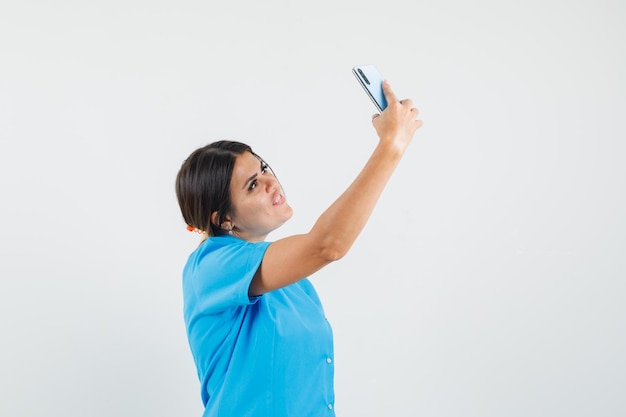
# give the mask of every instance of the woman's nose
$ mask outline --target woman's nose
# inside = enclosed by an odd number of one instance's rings
[[[268,177],[264,178],[265,184],[265,189],[267,192],[271,192],[278,188],[278,183],[275,177],[271,176],[272,177]]]

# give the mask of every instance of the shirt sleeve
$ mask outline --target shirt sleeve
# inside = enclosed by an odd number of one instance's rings
[[[210,242],[198,254],[190,282],[199,310],[206,314],[218,313],[232,307],[253,304],[259,297],[250,298],[248,295],[250,283],[261,263],[266,250],[270,243],[266,242],[251,243],[231,237],[228,244],[222,245],[217,245]]]

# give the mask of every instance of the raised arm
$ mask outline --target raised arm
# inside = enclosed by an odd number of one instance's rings
[[[373,116],[373,124],[379,138],[378,144],[357,177],[335,202],[321,215],[308,233],[287,237],[272,243],[268,248],[261,265],[250,286],[250,295],[258,295],[286,286],[312,274],[330,263],[343,257],[349,250],[364,227],[391,176],[418,128],[422,125],[422,121],[416,119],[418,112],[410,99],[399,101],[386,80],[383,84],[383,90],[389,105],[382,113]]]

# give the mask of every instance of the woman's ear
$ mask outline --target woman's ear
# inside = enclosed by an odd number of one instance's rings
[[[219,220],[219,214],[217,211],[213,211],[215,212],[212,212],[210,219],[212,225],[218,227],[220,227]]]
[[[220,217],[218,212],[214,211],[211,215],[211,222],[213,225],[218,227],[224,230],[232,230],[232,222],[229,216],[225,216],[221,218]],[[219,223],[220,221],[221,219],[221,224]]]

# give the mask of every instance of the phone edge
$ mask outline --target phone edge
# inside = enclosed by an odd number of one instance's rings
[[[359,75],[357,69],[361,67],[359,66],[354,66],[352,69],[352,73],[356,78],[363,89],[364,89],[368,96],[375,106],[379,113],[381,113],[384,111],[376,100]]]

